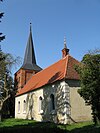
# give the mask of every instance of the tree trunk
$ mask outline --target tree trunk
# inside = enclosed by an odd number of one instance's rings
[[[0,123],[2,120],[2,114],[0,109]]]
[[[0,115],[0,123],[1,121],[1,113]]]
[[[0,123],[2,120],[2,112],[3,102],[1,100],[0,107]]]

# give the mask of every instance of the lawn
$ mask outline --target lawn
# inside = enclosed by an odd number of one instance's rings
[[[94,127],[93,122],[89,122],[77,123],[69,125],[58,125],[53,123],[45,122],[38,122],[31,120],[14,119],[5,119],[4,121],[0,122],[0,133],[34,133],[32,132],[37,133],[100,133],[100,124],[99,126],[95,126]]]

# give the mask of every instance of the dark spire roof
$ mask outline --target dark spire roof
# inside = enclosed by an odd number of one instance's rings
[[[35,52],[34,51],[33,42],[32,35],[31,22],[30,24],[30,32],[27,44],[25,53],[24,60],[23,64],[21,68],[32,70],[40,71],[41,69],[36,63]]]

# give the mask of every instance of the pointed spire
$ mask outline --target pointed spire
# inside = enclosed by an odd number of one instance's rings
[[[65,56],[69,54],[69,49],[67,47],[66,38],[64,36],[64,48],[62,50],[62,58],[67,57]]]
[[[32,32],[32,23],[30,23],[30,32]]]
[[[24,62],[27,63],[32,63],[36,64],[36,61],[34,49],[32,36],[31,23],[30,24],[30,31],[28,40],[26,49],[25,53]]]
[[[34,49],[32,35],[32,31],[31,22],[30,25],[30,31],[28,40],[25,53],[24,60],[22,67],[22,68],[26,69],[35,70],[39,71],[41,69],[39,68],[41,67],[37,66],[36,61]]]

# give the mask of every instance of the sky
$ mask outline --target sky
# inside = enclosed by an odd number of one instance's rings
[[[23,60],[27,42],[28,40],[30,23],[32,23],[32,32],[34,44],[34,47],[36,56],[37,64],[43,68],[45,68],[49,66],[62,58],[62,53],[61,51],[64,47],[64,37],[66,37],[67,46],[70,50],[70,55],[77,59],[77,60],[81,61],[83,56],[87,53],[88,50],[92,50],[100,48],[100,0],[4,0],[4,2],[0,2],[0,10],[5,13],[1,23],[0,24],[0,32],[4,32],[2,33],[7,36],[5,40],[1,42],[3,52],[10,53],[14,56],[20,56]],[[21,65],[20,65],[12,72],[15,72],[19,69]]]

